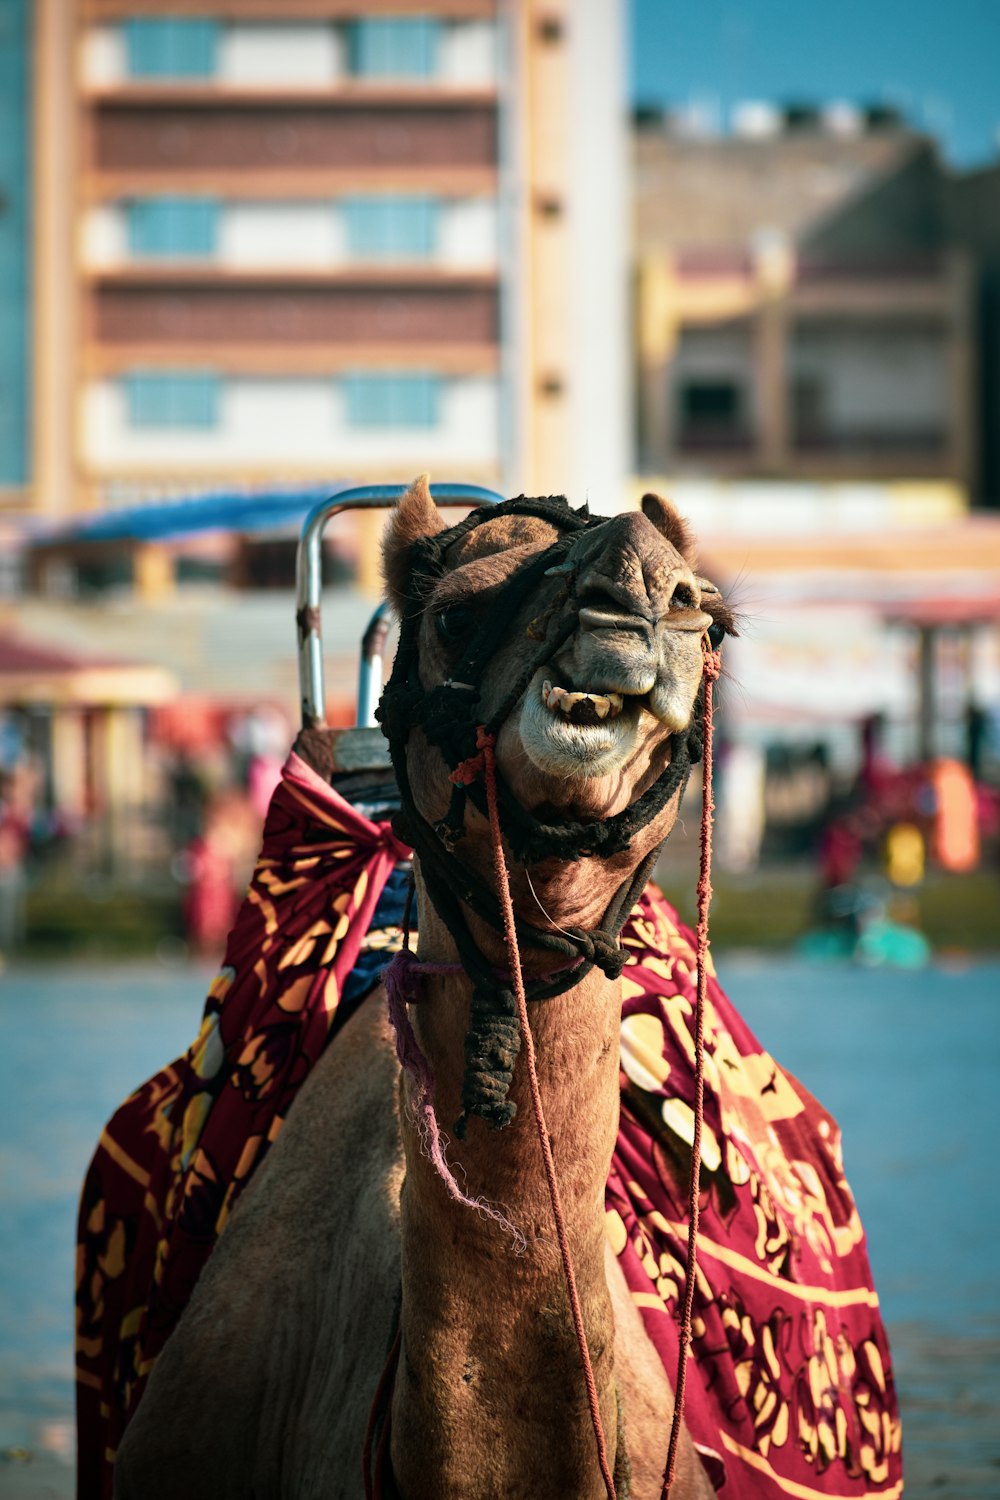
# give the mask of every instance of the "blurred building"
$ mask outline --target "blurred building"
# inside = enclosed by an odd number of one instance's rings
[[[951,182],[948,199],[950,232],[972,257],[975,271],[973,320],[976,328],[978,449],[979,455],[977,498],[994,507],[1000,505],[1000,163],[964,174]]]
[[[732,493],[746,482],[788,482],[817,497],[880,510],[884,521],[921,510],[938,516],[972,501],[1000,504],[1000,475],[993,449],[1000,410],[986,380],[1000,323],[982,304],[988,234],[979,213],[958,206],[990,191],[944,169],[931,142],[914,134],[890,110],[777,110],[758,104],[738,112],[731,135],[711,136],[655,115],[640,117],[635,137],[639,468],[644,474],[727,480]],[[993,212],[993,235],[1000,224],[1000,203]]]
[[[1000,499],[1000,170],[958,175],[943,165],[934,146],[888,109],[785,109],[759,104],[738,109],[725,136],[697,117],[641,111],[636,119],[634,211],[638,488],[661,488],[672,496],[702,537],[706,568],[731,591],[742,620],[741,638],[727,646],[727,668],[737,688],[726,697],[725,723],[738,770],[744,757],[761,773],[793,752],[810,768],[816,756],[848,779],[858,770],[864,726],[879,717],[885,753],[901,765],[943,754],[966,756],[970,725],[995,719],[1000,695],[1000,515],[982,513]]]
[[[564,490],[618,507],[628,469],[627,144],[621,7],[589,0],[174,0],[16,0],[4,7],[17,86],[3,91],[2,166],[22,215],[5,217],[0,250],[19,290],[33,281],[33,303],[6,344],[1,381],[31,395],[4,418],[18,427],[0,479],[9,512],[53,519],[208,490],[409,479],[417,472],[529,491]],[[149,549],[139,558],[151,587],[163,582]]]
[[[178,685],[172,674],[159,667],[51,647],[10,628],[0,619],[0,820],[15,786],[19,820],[34,844],[44,844],[77,835],[88,826],[93,853],[114,858],[127,853],[136,854],[146,824],[141,811],[148,803],[156,780],[146,752],[146,717],[153,706],[169,704],[177,695]]]

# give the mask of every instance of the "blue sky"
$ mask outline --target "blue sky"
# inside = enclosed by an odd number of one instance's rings
[[[739,100],[884,102],[896,104],[919,127],[939,137],[950,160],[961,166],[983,165],[996,157],[1000,115],[1000,0],[632,0],[631,94],[635,101],[678,104],[694,100],[727,108]]]

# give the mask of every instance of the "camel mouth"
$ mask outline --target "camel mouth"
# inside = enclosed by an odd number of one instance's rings
[[[587,726],[618,717],[622,711],[624,704],[623,694],[616,692],[598,693],[587,690],[566,689],[546,679],[542,684],[541,690],[542,702],[550,713],[561,715],[574,725]]]
[[[536,672],[523,698],[519,717],[520,737],[528,757],[539,769],[562,779],[573,774],[587,778],[608,774],[623,764],[633,752],[638,739],[643,711],[649,705],[644,696],[610,689],[604,691],[571,682],[549,665]]]

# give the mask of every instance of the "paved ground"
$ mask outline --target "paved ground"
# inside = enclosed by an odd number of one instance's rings
[[[843,1126],[848,1173],[861,1207],[890,1335],[903,1410],[908,1500],[1000,1500],[1000,1206],[993,1144],[1000,1057],[1000,964],[934,969],[918,976],[824,967],[748,955],[719,959],[723,980],[762,1041],[830,1107]],[[14,970],[0,976],[0,1500],[67,1500],[72,1495],[71,1280],[75,1200],[83,1170],[104,1119],[129,1089],[185,1046],[196,1030],[206,972],[153,964],[100,972],[64,967]]]

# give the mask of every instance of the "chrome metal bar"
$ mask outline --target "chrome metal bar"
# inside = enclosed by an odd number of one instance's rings
[[[384,670],[384,654],[392,619],[391,607],[387,601],[381,601],[373,614],[362,638],[359,671],[356,721],[358,726],[375,727],[375,713],[383,684]]]
[[[353,509],[389,508],[406,493],[407,485],[367,485],[343,490],[314,507],[304,522],[297,553],[296,614],[300,689],[303,728],[322,727],[325,723],[325,678],[321,636],[322,538],[327,522],[342,511]],[[476,485],[442,484],[431,487],[437,504],[448,506],[470,506],[500,503],[503,497],[496,492]],[[369,722],[360,715],[374,711],[370,675],[364,704],[359,702],[358,722]]]

